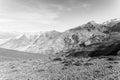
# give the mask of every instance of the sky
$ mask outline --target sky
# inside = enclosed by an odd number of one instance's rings
[[[80,25],[94,20],[95,21],[98,23],[100,23],[110,19],[119,18],[120,18],[120,0],[0,0],[0,31],[7,31],[12,32],[10,31],[23,32],[33,32],[46,31],[55,30],[60,31],[64,31],[68,29],[76,27]]]

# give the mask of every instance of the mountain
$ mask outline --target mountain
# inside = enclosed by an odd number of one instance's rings
[[[16,49],[20,50],[20,48],[25,48],[29,43],[29,39],[24,35],[20,35],[20,36],[9,40],[6,42],[0,45],[4,48],[11,49],[18,50]]]
[[[54,44],[57,39],[61,34],[60,32],[54,31],[48,31],[50,32],[46,32],[40,35],[33,40],[31,41],[31,45],[25,50],[28,52],[42,53],[50,53],[55,51],[56,50],[55,47],[58,48],[55,46],[54,48]]]
[[[0,32],[0,44],[2,44],[6,42],[10,39],[17,37],[20,33],[14,32]]]
[[[93,51],[99,49],[99,47],[98,46],[102,45],[102,43],[104,43],[107,45],[103,45],[103,47],[107,47],[105,49],[108,47],[106,46],[110,43],[106,43],[112,41],[111,44],[114,40],[118,43],[119,43],[120,31],[120,20],[118,19],[112,19],[112,20],[104,22],[105,23],[99,24],[93,21],[91,21],[87,23],[77,27],[64,31],[65,32],[50,31],[42,33],[29,34],[23,34],[15,38],[13,38],[4,43],[5,44],[0,45],[3,49],[4,48],[10,49],[23,51],[33,53],[52,54],[50,53],[55,54],[63,52],[68,52],[74,49],[76,54],[76,50],[80,52],[86,50],[86,48],[91,48],[87,46],[94,45],[90,47],[94,48],[93,49]],[[97,43],[98,45],[96,45]]]
[[[34,53],[44,53],[52,49],[51,46],[53,45],[54,41],[54,39],[58,39],[57,38],[60,34],[60,32],[54,31],[48,31],[50,32],[40,33],[42,32],[38,33],[32,33],[34,34],[28,33],[20,34],[20,35],[16,37],[11,39],[0,45],[2,49],[3,48],[10,49],[22,51]]]
[[[107,21],[103,23],[103,25],[111,27],[120,22],[120,19],[118,18],[114,19],[112,19]]]
[[[27,33],[21,33],[21,34],[15,37],[10,39],[4,43],[0,45],[3,49],[4,48],[16,50],[24,51],[30,44],[31,40],[35,39],[39,34],[40,36],[40,33],[33,33],[35,34]]]
[[[88,22],[88,23],[81,26],[79,26],[75,28],[68,30],[66,34],[68,36],[64,36],[64,39],[65,47],[64,49],[66,50],[62,50],[56,54],[61,57],[61,56],[64,57],[82,57],[80,56],[89,57],[106,56],[113,55],[111,56],[120,55],[120,21],[117,19],[115,19],[110,22],[105,22],[108,24],[102,23],[104,24],[98,24],[94,22]],[[110,24],[112,25],[109,25]]]
[[[2,80],[8,79],[9,80],[62,80],[60,79],[69,80],[119,80],[120,78],[120,23],[119,19],[115,19],[108,21],[101,24],[96,23],[93,21],[91,21],[87,23],[77,27],[67,30],[64,32],[51,31],[42,33],[25,33],[21,34],[18,36],[10,39],[1,44],[0,52],[0,62],[1,60],[0,67],[0,75]],[[2,49],[4,48],[9,48],[7,49]],[[16,61],[16,60],[20,60],[21,61]],[[18,51],[15,50],[20,50]],[[40,53],[38,54],[35,53]],[[43,54],[48,54],[46,55]],[[5,61],[4,63],[2,62]]]

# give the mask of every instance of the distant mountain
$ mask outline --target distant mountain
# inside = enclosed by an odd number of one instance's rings
[[[56,48],[55,50],[55,47],[58,48],[55,46],[54,48],[54,45],[56,41],[61,34],[60,32],[54,31],[48,31],[50,32],[41,33],[43,34],[39,35],[31,41],[31,45],[29,45],[29,47],[25,50],[28,52],[42,53],[51,53],[55,52]]]
[[[111,27],[120,22],[120,19],[113,19],[109,20],[103,23],[103,25],[110,27]]]
[[[27,33],[21,34],[18,36],[9,40],[2,44],[0,46],[3,48],[16,50],[34,53],[42,53],[49,52],[50,49],[51,51],[51,46],[53,45],[54,41],[54,39],[57,39],[61,33],[56,31],[48,31],[50,32],[40,33],[32,33],[34,34],[29,33],[31,34]]]
[[[18,50],[27,52],[36,53],[41,53],[46,54],[53,53],[53,54],[61,52],[61,51],[66,52],[70,50],[76,49],[74,50],[80,50],[88,46],[100,43],[102,43],[108,40],[111,40],[111,36],[114,40],[114,38],[118,38],[120,35],[120,20],[118,19],[114,19],[109,21],[108,21],[101,24],[96,23],[93,21],[91,21],[87,23],[82,25],[68,30],[64,32],[51,31],[43,33],[31,34],[23,34],[15,38],[13,38],[9,40],[0,46],[3,48]]]
[[[29,39],[24,35],[20,35],[20,36],[9,40],[6,42],[2,44],[1,43],[2,48],[12,49],[17,50],[21,50],[22,47],[24,49],[29,43]]]
[[[11,39],[16,37],[21,33],[13,32],[0,32],[0,44],[2,44]]]
[[[3,48],[11,49],[16,50],[25,51],[25,49],[29,46],[31,41],[34,41],[35,38],[41,34],[42,33],[22,33],[17,36],[8,40],[2,44],[0,46]]]

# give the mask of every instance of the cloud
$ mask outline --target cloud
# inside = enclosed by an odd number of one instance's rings
[[[31,31],[50,30],[56,29],[57,30],[63,30],[71,28],[70,26],[74,26],[79,25],[86,22],[90,20],[94,20],[101,21],[112,18],[117,17],[119,17],[120,11],[120,0],[0,0],[0,30],[6,30],[27,31]],[[119,2],[116,2],[117,1]]]
[[[59,16],[58,12],[56,12],[52,9],[49,9],[49,6],[44,5],[44,3],[37,4],[39,3],[36,2],[32,3],[34,2],[31,0],[30,1],[30,2],[26,0],[7,0],[3,1],[1,0],[0,3],[1,1],[0,5],[1,3],[0,8],[0,28],[1,30],[6,29],[13,30],[11,29],[15,30],[19,30],[17,31],[25,29],[25,30],[29,29],[27,30],[33,30],[33,28],[40,29],[40,27],[44,26],[45,27],[49,25],[54,25],[58,23],[58,21],[56,20]],[[22,29],[20,28],[25,27]],[[32,27],[35,26],[37,27]],[[32,5],[33,4],[35,5]],[[46,29],[47,31],[47,28]]]
[[[4,14],[0,16],[0,29],[3,30],[9,30],[14,31],[12,30],[17,31],[33,31],[37,30],[38,31],[47,30],[47,27],[50,25],[51,25],[55,24],[54,25],[58,23],[55,19],[59,16],[58,15],[48,12],[47,12],[43,14],[41,13],[42,14],[36,13],[13,13],[15,14],[9,13],[9,16],[8,14]],[[45,27],[46,27],[46,28],[42,28]]]

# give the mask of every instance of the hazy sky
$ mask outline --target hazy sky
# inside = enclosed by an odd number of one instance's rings
[[[38,31],[45,31],[54,30],[63,31],[73,27],[75,27],[82,24],[92,20],[94,20],[97,22],[101,22],[114,18],[120,18],[120,0],[0,0],[0,31],[33,31],[31,32]]]

